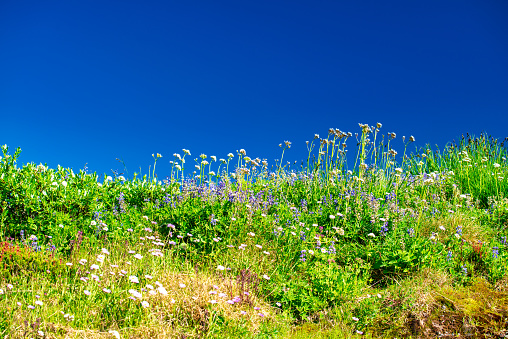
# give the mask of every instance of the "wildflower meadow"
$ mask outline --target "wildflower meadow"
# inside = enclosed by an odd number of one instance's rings
[[[506,273],[508,258],[508,169],[506,145],[486,135],[466,136],[439,149],[428,146],[417,149],[414,138],[383,132],[381,123],[373,126],[362,124],[356,134],[331,128],[323,138],[316,134],[307,144],[308,156],[302,163],[285,163],[284,156],[291,152],[291,141],[281,142],[281,158],[273,165],[242,150],[222,156],[196,155],[186,149],[174,154],[153,154],[153,164],[147,173],[127,178],[120,174],[110,176],[30,163],[17,165],[20,149],[10,152],[7,145],[2,146],[0,165],[0,337],[5,338],[381,338],[491,337],[508,335],[508,280]],[[171,173],[156,173],[157,162],[164,160],[172,163]],[[404,148],[393,149],[395,139]]]

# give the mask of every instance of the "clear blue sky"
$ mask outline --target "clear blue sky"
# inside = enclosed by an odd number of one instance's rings
[[[287,154],[290,160],[306,158],[305,140],[311,140],[315,132],[325,136],[330,127],[353,132],[359,131],[357,123],[383,123],[383,132],[396,132],[398,137],[414,135],[419,146],[428,143],[442,145],[466,132],[478,134],[483,130],[498,138],[508,137],[508,2],[503,0],[417,1],[234,1],[44,1],[0,0],[0,143],[22,148],[20,162],[43,162],[54,168],[58,164],[78,170],[87,163],[90,170],[102,173],[124,168],[115,158],[124,160],[131,175],[141,167],[145,174],[153,161],[150,154],[159,152],[164,156],[157,165],[159,179],[167,175],[172,154],[187,147],[195,158],[201,153],[222,157],[243,147],[251,157],[267,158],[271,164],[280,156],[279,143],[288,140],[294,144]]]

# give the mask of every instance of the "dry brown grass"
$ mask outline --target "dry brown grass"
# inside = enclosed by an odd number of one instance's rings
[[[184,338],[203,337],[211,328],[218,316],[228,323],[241,323],[250,333],[256,333],[262,323],[274,321],[277,310],[259,298],[256,293],[255,276],[250,276],[250,271],[245,271],[247,278],[242,279],[225,277],[221,273],[213,274],[202,272],[177,272],[167,270],[158,274],[158,280],[166,289],[169,295],[158,294],[149,298],[150,307],[145,310],[144,320],[137,328],[110,328],[118,331],[122,338]],[[50,323],[42,321],[40,326],[35,331],[30,323],[24,324],[24,312],[20,309],[13,312],[12,324],[21,324],[16,328],[12,328],[7,338],[16,338],[33,337],[37,330],[42,330],[47,338],[115,338],[107,331],[100,331],[96,329],[77,329],[72,327],[72,323],[66,323],[64,319],[59,323]],[[226,302],[236,296],[240,297],[241,301],[232,305]],[[217,300],[216,304],[211,305],[210,300]],[[218,293],[226,293],[222,298]],[[209,293],[216,290],[217,294]],[[184,284],[183,289],[179,284]],[[55,305],[60,301],[55,300]]]

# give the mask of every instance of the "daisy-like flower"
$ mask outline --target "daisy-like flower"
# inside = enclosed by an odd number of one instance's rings
[[[134,258],[138,259],[139,260],[140,260],[144,257],[142,255],[138,253],[139,254],[134,255]]]
[[[111,293],[111,290],[106,288],[103,288],[103,291],[106,293]]]
[[[179,285],[180,288],[184,288],[187,286],[185,284],[181,283]]]
[[[94,264],[92,264],[91,267],[92,270],[98,270],[100,267],[98,265]]]
[[[102,248],[101,252],[105,254],[109,255],[110,253],[107,249],[103,248]]]
[[[89,296],[90,294],[91,296],[91,292],[87,290],[84,290],[83,292],[84,294]]]
[[[129,277],[129,281],[131,281],[133,283],[139,283],[139,280],[137,276],[132,275],[130,276]]]
[[[240,311],[241,316],[242,315],[246,315],[248,313],[245,311]]]
[[[215,300],[210,300],[211,305],[212,304],[216,304],[218,302]]]
[[[439,229],[442,229],[440,230],[445,231],[445,227],[441,225],[440,224]]]
[[[149,303],[147,301],[143,301],[141,304],[143,308],[148,308],[149,307]]]
[[[262,249],[262,245],[257,244],[254,246],[258,248],[258,249]]]
[[[271,253],[267,251],[263,251],[263,252],[265,255],[269,255]]]
[[[7,284],[7,288],[8,290],[12,290],[13,289],[13,285],[11,284]]]
[[[109,330],[108,333],[112,334],[116,339],[120,339],[121,338],[119,332],[115,330]]]
[[[224,266],[220,265],[218,265],[217,268],[217,270],[220,270],[222,271],[226,268]]]
[[[256,236],[255,235],[255,233],[251,232],[250,232],[246,234],[252,237]]]
[[[136,290],[134,289],[129,289],[128,292],[134,297],[140,299],[142,298],[142,294]]]
[[[39,300],[37,300],[36,299],[35,304],[41,306],[43,305],[43,302]]]
[[[157,290],[161,295],[166,296],[168,295],[168,293],[166,289],[162,286],[159,286],[157,289]]]
[[[68,266],[72,266],[73,264],[69,262],[65,264]]]
[[[105,256],[103,255],[98,255],[97,257],[97,261],[101,263],[103,263],[105,258]]]
[[[145,275],[146,280],[147,279],[151,279],[150,280],[154,278],[150,275]]]
[[[265,274],[264,276],[263,274],[263,278],[267,280],[270,280],[270,277],[269,276]]]
[[[227,297],[227,294],[223,293],[219,293],[219,295],[218,296],[222,298]]]
[[[29,305],[28,308],[31,309],[35,309],[35,306],[31,305]]]
[[[359,318],[355,317],[352,317],[352,320],[357,321],[359,321]]]

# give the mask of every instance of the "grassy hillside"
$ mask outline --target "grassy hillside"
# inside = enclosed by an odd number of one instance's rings
[[[16,165],[20,150],[11,155],[5,145],[0,163],[0,331],[1,337],[90,338],[140,338],[151,337],[200,338],[277,338],[446,337],[471,334],[480,337],[508,334],[508,282],[507,275],[508,178],[507,147],[488,136],[463,137],[460,143],[449,144],[444,150],[412,148],[412,137],[404,141],[405,149],[396,151],[389,146],[396,134],[382,135],[377,126],[360,125],[361,133],[356,137],[331,128],[325,140],[316,136],[308,145],[309,157],[304,167],[280,166],[291,142],[282,143],[282,158],[274,168],[263,160],[250,158],[243,149],[222,159],[201,154],[193,165],[190,151],[174,155],[172,172],[164,179],[154,173],[160,154],[154,155],[153,171],[147,176],[130,179],[97,175],[65,168],[53,169],[34,164]],[[347,146],[358,146],[355,165],[346,163]]]

